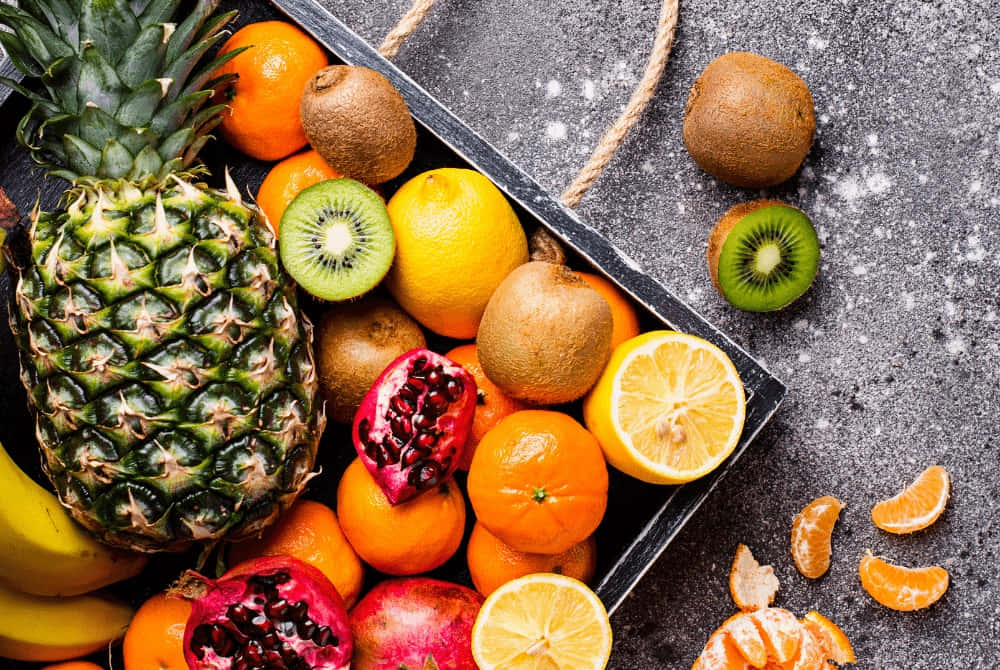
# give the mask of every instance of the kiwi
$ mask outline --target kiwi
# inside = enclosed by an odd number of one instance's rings
[[[401,174],[413,159],[416,145],[415,126],[403,97],[383,75],[371,69],[357,66],[335,65],[324,68],[315,74],[306,86],[300,105],[301,122],[309,142],[330,166],[346,176],[371,184],[380,184]]]
[[[722,55],[708,65],[691,87],[684,114],[683,139],[688,151],[697,164],[708,173],[731,185],[750,188],[764,188],[784,182],[796,172],[810,149],[815,129],[815,115],[812,97],[806,83],[789,68],[768,58],[753,53],[735,52]]]
[[[279,245],[281,260],[291,276],[310,294],[327,301],[342,301],[362,295],[378,284],[389,270],[395,251],[395,238],[385,204],[377,194],[365,185],[351,179],[335,179],[318,183],[301,191],[285,210],[279,226]]]
[[[612,315],[608,302],[567,266],[541,261],[532,261],[513,270],[497,288],[486,306],[477,336],[477,351],[484,373],[507,394],[531,403],[548,405],[572,401],[586,393],[596,381],[609,358],[612,332]]]
[[[722,296],[733,306],[747,311],[762,312],[781,309],[799,298],[811,285],[817,273],[820,257],[819,239],[810,220],[801,210],[776,200],[759,200],[735,205],[718,221],[709,238],[707,260],[712,281]]]
[[[426,346],[425,338],[419,326],[392,301],[381,297],[366,297],[358,301],[334,306],[323,314],[317,326],[316,345],[319,382],[325,397],[327,414],[338,422],[351,423],[362,400],[370,388],[389,363],[408,351]]]

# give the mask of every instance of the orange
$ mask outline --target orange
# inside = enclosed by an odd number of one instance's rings
[[[943,467],[934,465],[922,472],[914,483],[892,498],[880,502],[873,507],[871,514],[874,524],[881,529],[894,534],[902,534],[914,532],[928,527],[940,517],[944,510],[949,497],[950,483],[948,473]]]
[[[261,185],[257,195],[257,203],[266,216],[273,231],[277,236],[280,220],[285,210],[298,193],[306,188],[322,181],[339,178],[343,176],[328,165],[315,150],[308,150],[285,159],[274,166],[267,175]]]
[[[856,658],[852,646],[844,633],[837,625],[821,614],[815,611],[809,611],[801,621],[806,626],[823,641],[826,648],[830,653],[830,658],[839,665],[847,663],[856,663]]]
[[[328,65],[327,55],[315,41],[297,27],[283,21],[265,21],[248,25],[234,33],[220,50],[220,55],[244,47],[249,47],[216,71],[217,76],[233,73],[239,77],[215,96],[214,104],[228,103],[229,109],[224,115],[219,129],[226,141],[242,152],[256,159],[270,161],[286,157],[308,144],[299,116],[300,99],[307,83],[317,71]]]
[[[612,350],[622,343],[640,334],[640,328],[637,312],[629,300],[613,283],[598,275],[584,272],[577,272],[577,275],[585,281],[606,300],[612,311],[613,326],[611,346]]]
[[[334,511],[321,503],[309,500],[299,500],[273,525],[265,531],[261,538],[233,544],[229,551],[229,560],[232,565],[258,556],[288,555],[308,563],[320,570],[333,584],[349,609],[357,601],[363,582],[364,568],[359,558],[343,533]]]
[[[183,650],[183,639],[186,623],[191,611],[191,605],[187,600],[167,596],[164,592],[150,598],[139,608],[126,633],[123,645],[123,653],[125,670],[187,670],[188,666],[185,660]]]
[[[44,666],[41,670],[104,670],[101,666],[95,663],[87,661],[69,661],[67,662]]]
[[[557,555],[534,554],[521,552],[504,543],[492,534],[480,523],[476,523],[469,538],[467,553],[468,565],[473,582],[481,594],[487,596],[505,583],[528,574],[545,572],[565,575],[586,583],[593,577],[596,565],[596,539],[592,536]]]
[[[337,509],[344,534],[360,557],[377,570],[392,575],[413,575],[431,570],[443,564],[459,549],[464,532],[466,511],[464,499],[454,480],[449,480],[405,502],[393,506],[358,458],[348,466],[340,481],[337,492]]]
[[[877,602],[891,609],[902,611],[911,611],[929,607],[943,596],[949,585],[949,573],[938,565],[918,568],[909,568],[893,565],[867,551],[859,566],[859,576],[863,587]]]
[[[823,496],[813,501],[797,514],[793,522],[791,537],[791,551],[796,567],[803,576],[814,579],[823,575],[829,568],[832,551],[831,539],[834,526],[844,505],[841,501],[831,496]]]
[[[469,473],[468,492],[478,519],[490,532],[505,543],[522,552],[550,554],[562,553],[591,535],[600,523],[606,510],[608,486],[607,468],[599,445],[594,437],[571,417],[558,412],[543,410],[525,410],[506,417],[487,433],[476,451]]]
[[[479,361],[475,344],[466,344],[453,349],[445,355],[460,365],[470,373],[475,380],[478,392],[477,404],[470,437],[458,468],[468,471],[477,446],[487,432],[495,426],[503,418],[513,413],[528,408],[526,404],[507,395],[486,376]]]

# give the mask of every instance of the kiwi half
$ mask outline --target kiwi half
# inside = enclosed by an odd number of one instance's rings
[[[335,179],[318,183],[301,191],[285,210],[279,226],[279,249],[283,264],[298,284],[312,295],[328,301],[348,300],[368,292],[382,280],[391,265],[395,250],[395,237],[385,204],[377,194],[366,186],[352,179]]]
[[[708,267],[714,284],[724,298],[735,307],[748,311],[761,312],[778,310],[795,301],[808,289],[817,274],[820,257],[820,246],[816,232],[810,220],[801,210],[776,200],[760,200],[735,205],[717,223],[710,237],[707,254]]]

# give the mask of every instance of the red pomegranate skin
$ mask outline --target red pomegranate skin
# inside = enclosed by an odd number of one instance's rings
[[[354,642],[353,670],[423,670],[436,667],[440,670],[477,670],[471,651],[471,634],[473,625],[484,599],[479,593],[463,586],[433,579],[417,577],[387,580],[375,586],[350,612],[350,621]]]
[[[426,349],[414,349],[404,354],[388,365],[365,396],[354,419],[352,430],[353,443],[359,456],[392,505],[403,502],[437,486],[451,477],[461,461],[470,435],[477,402],[477,390],[474,378],[463,367],[446,357]]]
[[[186,624],[183,642],[185,658],[190,670],[254,670],[266,668],[273,670],[349,670],[353,648],[348,618],[342,599],[330,581],[316,568],[289,556],[267,556],[242,562],[215,581],[189,571],[174,588],[176,592],[192,601],[192,611]]]

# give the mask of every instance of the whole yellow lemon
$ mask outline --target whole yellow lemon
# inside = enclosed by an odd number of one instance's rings
[[[472,169],[442,168],[420,174],[403,185],[389,201],[388,210],[396,236],[396,257],[384,283],[398,303],[421,324],[438,334],[459,339],[474,338],[484,309],[495,289],[512,270],[528,260],[527,239],[514,211],[504,196],[490,180]]]

